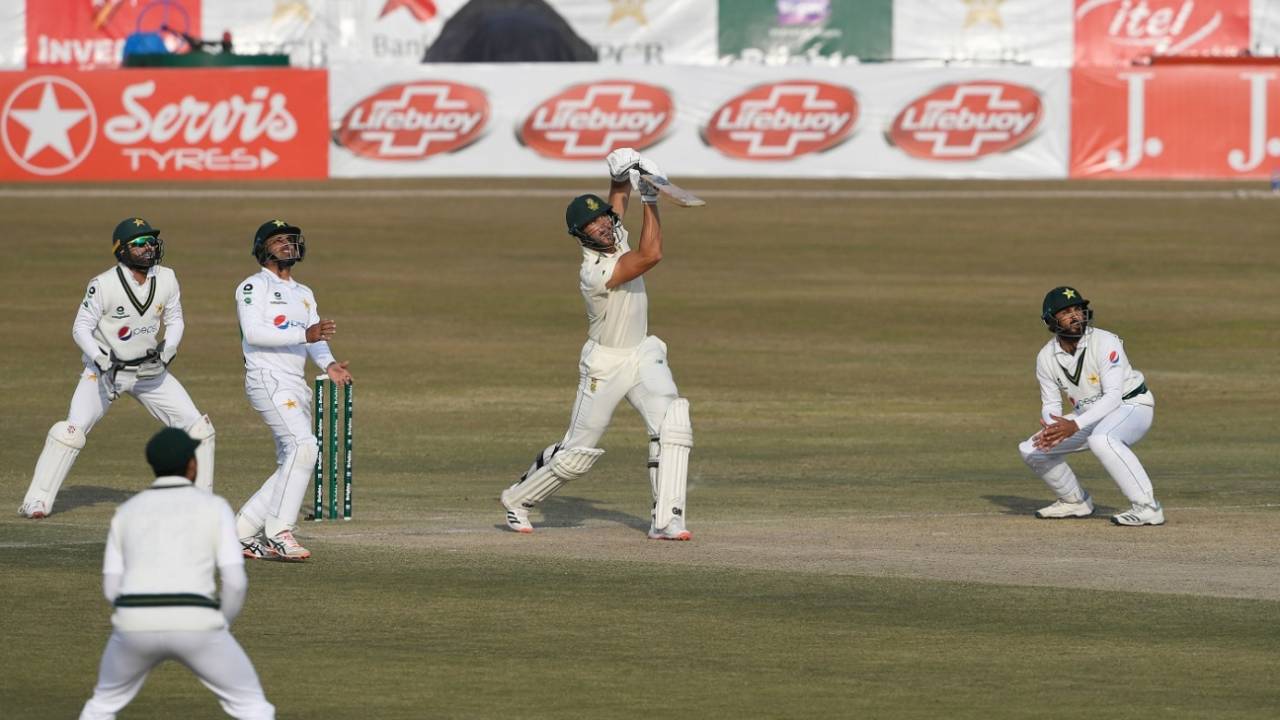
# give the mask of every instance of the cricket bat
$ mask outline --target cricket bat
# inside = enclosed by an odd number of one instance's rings
[[[683,207],[698,207],[706,205],[706,202],[692,193],[673,183],[665,177],[642,172],[645,178],[656,187],[659,192],[666,195],[676,204]]]

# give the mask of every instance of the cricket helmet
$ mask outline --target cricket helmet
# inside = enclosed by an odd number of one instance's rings
[[[119,222],[112,233],[113,253],[117,260],[129,267],[140,270],[144,270],[160,263],[163,257],[163,243],[159,236],[160,231],[152,227],[146,220],[139,217],[130,217]],[[147,237],[147,242],[139,244],[152,248],[152,252],[146,254],[141,258],[136,258],[130,250],[130,244]]]
[[[1042,312],[1041,317],[1048,330],[1056,335],[1061,335],[1069,337],[1078,337],[1079,335],[1059,325],[1056,318],[1057,312],[1070,307],[1082,307],[1084,311],[1084,325],[1086,329],[1093,319],[1093,311],[1089,307],[1089,301],[1083,297],[1079,291],[1072,287],[1066,286],[1060,286],[1053,289],[1046,294],[1042,303]]]
[[[598,218],[604,215],[610,216],[614,225],[615,231],[620,224],[620,219],[607,202],[594,194],[585,194],[574,198],[569,204],[566,210],[566,223],[569,234],[577,238],[581,245],[586,248],[606,253],[612,251],[612,246],[604,246],[585,232],[585,227]]]
[[[300,228],[279,219],[273,219],[262,224],[255,233],[252,252],[259,264],[264,265],[269,261],[277,262],[281,267],[288,267],[303,260],[306,252],[305,239]],[[288,257],[277,257],[268,252],[267,245],[269,239],[279,235],[284,235],[289,239],[292,255]]]

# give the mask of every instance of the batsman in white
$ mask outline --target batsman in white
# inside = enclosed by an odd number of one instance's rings
[[[685,526],[685,504],[688,458],[693,442],[688,399],[680,398],[667,361],[667,347],[659,337],[648,335],[648,301],[642,276],[661,260],[663,238],[657,203],[657,190],[641,174],[663,175],[654,163],[628,147],[610,152],[607,161],[612,181],[607,201],[591,194],[575,197],[566,209],[566,226],[582,247],[579,287],[586,305],[589,336],[580,353],[580,379],[568,429],[562,440],[541,451],[521,478],[500,495],[509,528],[521,533],[532,533],[528,511],[558,490],[565,483],[583,476],[605,451],[596,447],[623,397],[642,415],[649,435],[649,475],[654,504],[649,539],[690,540],[692,536]],[[643,217],[638,246],[632,251],[622,222],[634,187],[640,193]]]
[[[336,383],[348,384],[353,380],[345,362],[336,362],[327,342],[336,333],[335,321],[320,318],[312,289],[292,279],[293,266],[305,258],[307,244],[300,228],[278,219],[265,222],[255,233],[252,253],[263,268],[240,283],[235,292],[246,372],[245,389],[250,403],[273,432],[277,453],[277,467],[261,488],[242,506],[235,521],[245,558],[303,561],[312,555],[292,534],[319,454],[318,441],[312,430],[311,391],[304,373],[308,357]]]
[[[118,264],[90,280],[73,324],[72,337],[82,352],[83,370],[73,395],[67,419],[52,425],[18,514],[33,519],[45,518],[52,510],[59,489],[85,444],[89,432],[121,393],[132,395],[150,414],[167,426],[183,428],[201,443],[198,487],[212,491],[214,464],[214,429],[208,417],[198,411],[184,387],[167,369],[176,354],[185,330],[178,281],[173,270],[160,265],[165,249],[158,230],[141,217],[123,219],[112,232],[113,250]],[[158,339],[163,326],[164,340]]]
[[[274,718],[274,707],[267,701],[251,661],[227,629],[242,608],[247,588],[247,578],[230,506],[223,498],[192,487],[198,472],[198,442],[181,430],[171,427],[156,434],[146,445],[146,457],[157,478],[148,488],[123,503],[112,518],[103,561],[103,593],[115,608],[112,618],[113,630],[103,653],[95,692],[82,709],[80,720],[110,720],[137,695],[152,667],[173,658],[189,668],[216,695],[225,713],[236,718],[263,720]],[[214,568],[222,580],[221,595],[215,594]]]
[[[1162,525],[1166,520],[1147,473],[1131,448],[1145,436],[1153,421],[1154,399],[1141,372],[1131,367],[1120,338],[1113,333],[1090,326],[1094,313],[1077,289],[1063,285],[1048,292],[1043,300],[1041,317],[1054,337],[1038,353],[1035,370],[1042,394],[1041,430],[1018,446],[1023,459],[1055,492],[1059,500],[1035,513],[1038,518],[1052,519],[1086,517],[1095,512],[1091,496],[1081,487],[1065,456],[1088,448],[1093,452],[1132,505],[1131,509],[1113,516],[1112,523],[1125,526]],[[1075,412],[1063,416],[1062,394],[1067,394]]]

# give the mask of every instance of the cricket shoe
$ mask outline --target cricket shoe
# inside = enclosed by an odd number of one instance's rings
[[[692,539],[692,533],[685,528],[683,517],[675,517],[665,528],[659,529],[651,525],[647,535],[649,539],[659,540],[682,541],[688,541]]]
[[[247,540],[243,539],[241,541],[243,558],[248,559],[271,560],[276,560],[276,554],[265,546],[258,536]]]
[[[529,521],[528,510],[516,504],[509,502],[507,491],[504,490],[501,496],[501,501],[506,511],[506,522],[509,528],[516,532],[524,534],[529,534],[533,532],[533,527]]]
[[[298,562],[306,560],[311,557],[311,552],[299,544],[290,529],[286,529],[266,538],[263,542],[264,547],[274,554],[275,559],[292,562]]]
[[[1035,511],[1035,517],[1042,519],[1084,518],[1092,515],[1094,511],[1094,506],[1090,496],[1086,492],[1080,502],[1071,502],[1064,499],[1060,499],[1050,505]]]
[[[19,515],[26,518],[39,520],[48,516],[48,510],[46,504],[42,501],[34,501],[19,508]]]
[[[1157,501],[1150,505],[1134,503],[1129,511],[1112,516],[1111,520],[1113,524],[1123,526],[1138,526],[1149,525],[1156,526],[1164,524],[1165,520],[1162,507]]]

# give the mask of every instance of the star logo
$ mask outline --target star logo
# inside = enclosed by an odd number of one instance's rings
[[[275,226],[278,227],[282,227],[288,224],[284,221],[277,219],[272,221]]]
[[[40,76],[23,82],[9,96],[0,114],[0,140],[10,158],[20,167],[30,173],[43,176],[60,175],[76,167],[86,159],[95,141],[97,129],[97,118],[93,103],[84,90],[67,78],[58,76]]]
[[[1076,292],[1070,288],[1066,288],[1063,292],[1064,297],[1068,299],[1072,299],[1076,297]]]
[[[962,0],[967,7],[966,16],[962,28],[967,29],[982,22],[986,22],[996,28],[1003,29],[1003,23],[999,11],[999,7],[1005,0]]]
[[[292,410],[298,408],[298,404],[294,399],[289,399],[284,403],[284,408]]]
[[[593,211],[597,210],[600,206],[598,202],[593,198],[586,198],[585,204],[588,210]]]
[[[98,379],[98,375],[95,373],[91,373],[87,376],[87,380],[91,381],[95,381]]]
[[[311,303],[307,300],[304,299],[303,302],[305,308],[309,310],[311,307]]]
[[[1088,377],[1088,382],[1093,385],[1099,384],[1099,376],[1095,373],[1091,373]]]
[[[407,9],[418,22],[426,22],[431,20],[437,15],[437,9],[434,0],[387,0],[378,16],[379,20],[401,8]]]
[[[135,218],[133,221],[134,225],[139,227],[145,225],[146,223],[145,221],[139,218]]]
[[[610,0],[611,12],[608,25],[612,26],[626,18],[631,17],[638,25],[647,26],[647,19],[644,13],[644,0]]]

